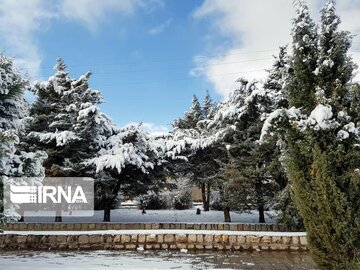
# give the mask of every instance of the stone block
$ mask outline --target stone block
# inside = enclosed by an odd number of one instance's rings
[[[141,243],[145,243],[146,241],[146,236],[142,234],[141,233],[138,237],[138,242]]]
[[[156,235],[154,234],[149,234],[151,235],[147,235],[146,238],[146,242],[150,243],[154,243],[157,242],[156,239]]]
[[[196,244],[195,247],[195,249],[199,250],[203,250],[204,249],[204,245],[200,244]]]
[[[197,236],[193,234],[189,234],[191,235],[188,235],[188,242],[191,243],[196,243],[197,239]]]
[[[134,244],[127,244],[126,246],[125,244],[125,249],[129,250],[133,250],[136,249],[137,246]]]
[[[282,243],[281,236],[272,236],[272,243],[277,243],[278,244]]]
[[[300,236],[300,244],[306,246],[307,244],[307,240],[306,236]]]
[[[232,244],[236,243],[237,241],[237,236],[235,235],[230,235],[229,238],[229,243]]]
[[[221,243],[222,241],[222,235],[214,235],[214,242],[217,243]]]
[[[224,243],[228,243],[229,241],[229,235],[222,235],[222,242]]]
[[[207,235],[205,235],[204,238],[204,242],[207,243],[213,243],[214,239],[214,236],[209,234]]]
[[[291,237],[286,236],[283,236],[282,239],[282,243],[285,245],[289,245],[291,243],[292,237],[290,236]]]
[[[176,243],[186,243],[187,241],[187,236],[184,234],[179,234],[175,236],[175,239]]]
[[[167,243],[171,243],[175,241],[175,238],[173,234],[166,234],[164,237],[164,242]]]
[[[131,240],[131,236],[129,235],[121,235],[121,242],[124,243],[129,243]]]
[[[138,239],[138,235],[136,234],[132,234],[131,237],[131,243],[137,243]]]
[[[246,241],[246,237],[243,235],[238,235],[237,238],[237,242],[241,244],[241,243],[245,243]]]

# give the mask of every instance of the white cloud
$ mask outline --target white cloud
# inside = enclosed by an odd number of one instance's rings
[[[240,75],[251,79],[262,79],[266,75],[265,71],[259,71],[270,67],[272,62],[271,56],[277,53],[276,49],[280,46],[289,43],[291,39],[290,35],[291,21],[295,14],[294,7],[291,0],[274,0],[270,1],[256,0],[249,1],[245,0],[205,0],[203,4],[194,12],[193,17],[197,19],[209,18],[214,29],[232,40],[232,46],[223,46],[221,55],[217,57],[201,58],[196,57],[197,68],[190,73],[203,76],[214,85],[216,91],[221,94],[225,95],[234,89],[234,82]],[[360,5],[350,0],[339,1],[339,12],[343,20],[343,25],[355,33],[359,33],[359,29]],[[324,1],[320,0],[310,1],[310,7],[315,18],[318,19],[318,9]],[[351,14],[346,14],[346,12],[351,12]]]
[[[41,57],[34,34],[36,32],[46,29],[46,26],[50,19],[56,17],[55,13],[47,6],[45,1],[39,0],[19,0],[15,1],[11,0],[2,0],[0,3],[0,39],[4,46],[2,49],[6,49],[5,54],[15,57],[15,64],[21,68],[26,68],[30,76],[38,76],[41,63]]]
[[[155,9],[164,5],[163,0],[63,0],[51,1],[41,0],[0,0],[0,40],[3,44],[2,48],[6,54],[14,57],[17,66],[27,71],[29,75],[36,78],[41,77],[40,67],[42,59],[37,40],[36,35],[39,31],[46,31],[52,20],[65,18],[85,24],[90,31],[95,31],[99,26],[103,22],[108,18],[109,14],[120,14],[126,16],[132,15],[136,10],[140,9],[146,12],[151,12]]]
[[[78,21],[86,25],[92,31],[96,30],[100,22],[104,21],[109,13],[120,13],[124,15],[128,15],[132,14],[137,7],[142,5],[142,1],[138,0],[120,0],[122,1],[114,0],[75,0],[63,0],[61,4],[61,10],[62,14],[67,18]]]
[[[148,34],[152,35],[156,35],[161,33],[169,27],[172,21],[172,19],[169,19],[163,23],[152,28],[148,31]]]

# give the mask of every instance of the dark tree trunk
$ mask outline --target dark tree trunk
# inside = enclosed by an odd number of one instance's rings
[[[263,205],[259,205],[258,209],[259,215],[259,223],[265,223],[264,207]]]
[[[209,211],[210,209],[210,200],[211,188],[210,183],[207,183],[207,193],[206,204],[204,210],[205,211]]]
[[[111,218],[111,207],[107,206],[104,208],[104,213],[103,222],[110,222]]]
[[[62,222],[61,210],[62,209],[58,208],[56,210],[55,222]]]
[[[205,184],[206,183],[201,183],[201,191],[202,195],[203,207],[204,211],[209,211],[210,205],[210,185],[209,183]]]
[[[224,207],[223,211],[224,213],[224,222],[231,222],[230,209],[229,207]]]
[[[24,211],[23,207],[20,207],[19,212],[20,216],[21,216],[19,220],[17,221],[20,222],[24,222]]]
[[[114,201],[120,189],[120,181],[119,181],[114,185],[115,184],[111,184],[107,186],[105,186],[105,189],[104,189],[107,195],[107,196],[104,203],[104,213],[103,222],[110,222],[111,220],[111,209]]]

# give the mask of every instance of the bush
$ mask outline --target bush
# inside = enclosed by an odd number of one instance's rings
[[[136,199],[140,202],[139,206],[140,208],[145,207],[145,209],[153,210],[164,209],[174,209],[179,210],[190,209],[192,206],[192,194],[191,189],[186,186],[182,186],[177,188],[178,189],[161,193],[150,191],[146,194],[140,196]]]
[[[141,195],[138,197],[139,203],[140,201],[139,207],[141,208],[145,207],[145,209],[154,210],[165,209],[169,209],[168,204],[164,195],[162,194],[150,191],[147,194]]]
[[[172,199],[172,207],[177,210],[181,210],[188,209],[192,208],[192,194],[191,189],[186,188],[186,189],[179,190],[177,191],[171,192],[169,193],[173,194]]]
[[[220,199],[220,195],[219,191],[213,191],[212,193],[211,191],[210,200],[210,208],[213,210],[217,210],[221,211],[223,210]]]

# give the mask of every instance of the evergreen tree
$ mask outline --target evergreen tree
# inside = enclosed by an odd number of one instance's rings
[[[276,136],[274,136],[267,140],[268,145],[273,145],[275,151],[275,155],[272,161],[272,174],[278,185],[279,191],[275,196],[275,200],[274,209],[279,211],[277,218],[278,222],[289,225],[293,225],[298,227],[303,228],[303,224],[302,219],[292,198],[292,189],[284,170],[281,167],[281,147],[282,143],[281,139]],[[268,70],[268,76],[264,84],[264,88],[267,98],[262,100],[267,102],[268,113],[282,108],[288,108],[288,101],[284,90],[286,87],[287,82],[292,74],[289,73],[293,71],[291,67],[291,56],[288,54],[286,46],[280,48],[279,54],[275,59],[273,63],[272,68]]]
[[[198,147],[189,152],[187,162],[179,169],[184,172],[184,174],[191,179],[191,182],[200,187],[202,198],[204,211],[209,211],[210,207],[211,184],[216,177],[219,167],[215,160],[216,156],[219,152],[216,153],[217,146]],[[205,137],[208,132],[205,123],[211,119],[215,110],[215,106],[212,101],[208,92],[207,92],[202,107],[197,97],[194,95],[191,106],[185,114],[183,119],[179,119],[175,121],[173,126],[177,132],[182,132],[190,134],[195,139]]]
[[[347,53],[351,42],[349,34],[338,29],[340,20],[335,13],[335,1],[328,1],[321,12],[321,30],[319,36],[319,44],[317,51],[318,58],[314,70],[313,76],[303,76],[303,70],[301,65],[293,65],[294,75],[287,83],[286,90],[292,89],[294,80],[298,83],[299,89],[306,89],[310,92],[304,96],[304,91],[292,92],[289,96],[289,109],[278,109],[271,113],[265,123],[263,131],[268,130],[275,122],[287,143],[287,147],[284,153],[286,170],[288,174],[294,195],[294,199],[302,217],[306,228],[309,247],[315,261],[321,269],[358,269],[360,255],[359,228],[360,214],[359,209],[360,181],[359,166],[360,162],[359,135],[359,86],[351,83],[352,74],[355,67]],[[302,37],[306,40],[306,32],[298,27],[307,27],[306,23],[294,27],[293,37],[294,49]],[[298,57],[299,63],[304,56],[303,63],[307,62],[309,58],[295,50],[293,58]],[[298,12],[298,17],[304,17],[303,13],[308,13],[302,4]],[[297,101],[303,100],[302,104]]]
[[[273,97],[281,95],[274,92],[271,101],[267,92],[263,89],[259,89],[256,82],[250,83],[244,79],[239,79],[240,84],[240,88],[234,91],[220,106],[215,116],[213,125],[217,127],[216,130],[223,128],[228,129],[222,139],[222,144],[226,147],[229,158],[223,165],[223,180],[219,183],[223,188],[220,193],[224,209],[225,221],[230,221],[229,211],[231,208],[243,211],[253,210],[254,205],[259,212],[259,222],[264,223],[265,219],[264,213],[266,206],[270,204],[274,199],[275,193],[278,189],[279,185],[276,180],[281,181],[282,178],[275,179],[275,173],[278,178],[281,174],[281,167],[278,161],[279,153],[276,149],[276,140],[260,144],[258,142],[261,132],[263,121],[263,115],[270,111],[275,105],[270,102],[279,100]],[[242,194],[240,197],[235,194]]]
[[[62,59],[58,59],[56,66],[56,71],[55,75],[49,78],[48,82],[40,83],[35,84],[33,91],[37,95],[37,99],[32,105],[30,109],[30,113],[26,128],[27,128],[26,147],[31,150],[36,149],[40,149],[46,152],[48,157],[44,163],[46,171],[46,176],[60,177],[65,176],[69,176],[65,161],[71,158],[74,152],[72,151],[80,138],[74,133],[73,128],[75,121],[74,116],[67,111],[71,108],[71,103],[64,99],[65,93],[70,91],[72,81],[66,69],[66,67]]]
[[[317,63],[317,44],[318,38],[316,26],[312,19],[311,19],[309,10],[307,6],[303,1],[299,1],[298,4],[297,15],[293,21],[292,37],[293,37],[292,49],[293,51],[290,75],[285,90],[288,99],[292,106],[304,108],[305,112],[310,112],[315,103],[315,90],[317,81],[314,73]]]
[[[116,129],[109,118],[96,107],[103,101],[100,92],[89,88],[88,80],[91,74],[87,73],[76,80],[71,78],[66,70],[66,66],[62,59],[57,59],[56,70],[55,75],[49,78],[48,82],[36,84],[34,88],[37,98],[30,110],[30,117],[27,127],[28,133],[25,146],[29,149],[41,149],[48,154],[48,158],[44,164],[47,176],[60,177],[82,177],[86,176],[95,178],[96,174],[95,169],[85,164],[84,161],[95,156],[104,141],[113,134]],[[61,221],[61,213],[57,213],[56,221]]]
[[[23,118],[27,116],[28,110],[28,106],[23,96],[23,94],[28,85],[28,81],[22,78],[20,74],[13,66],[12,60],[0,54],[0,223],[5,222],[7,218],[4,216],[3,201],[3,181],[12,181],[11,177],[41,177],[44,173],[42,165],[42,161],[46,157],[45,153],[39,151],[29,152],[23,151],[21,147],[21,137],[23,133]],[[9,209],[5,216],[10,216],[19,217],[19,213],[15,213],[20,209]]]
[[[203,114],[201,105],[196,95],[194,95],[192,99],[191,107],[189,109],[185,114],[183,119],[179,119],[175,120],[174,125],[174,127],[184,129],[197,129],[197,125],[199,121],[203,119]]]
[[[101,195],[104,202],[104,222],[110,221],[111,207],[116,197],[120,191],[124,194],[134,196],[145,193],[149,190],[159,190],[169,174],[168,169],[171,160],[179,158],[179,154],[182,150],[183,142],[177,143],[170,138],[164,138],[156,139],[142,129],[141,125],[137,126],[129,126],[118,130],[116,133],[105,140],[103,146],[94,158],[87,160],[87,164],[95,166],[97,175],[101,182]]]

